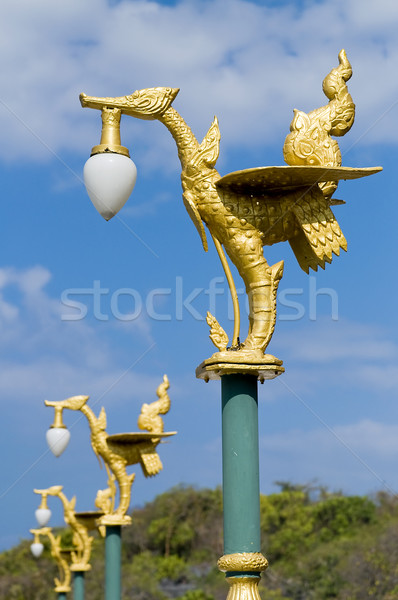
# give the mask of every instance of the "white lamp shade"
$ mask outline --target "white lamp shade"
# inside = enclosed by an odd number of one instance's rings
[[[34,557],[38,558],[42,553],[44,548],[43,544],[39,542],[35,542],[31,544],[30,548],[32,553]]]
[[[132,192],[135,185],[137,174],[137,170],[133,161],[126,156],[114,153],[101,153],[90,157],[84,167],[84,180],[88,195],[95,207],[104,219],[108,221],[123,207]]]
[[[46,433],[46,439],[49,447],[53,454],[57,457],[61,455],[66,448],[69,442],[70,436],[68,429],[54,427],[49,429]]]
[[[38,523],[40,527],[42,527],[46,526],[50,519],[52,514],[50,509],[46,508],[38,508],[35,512],[35,516]]]

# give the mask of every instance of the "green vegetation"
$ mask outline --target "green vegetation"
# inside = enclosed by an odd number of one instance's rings
[[[281,481],[279,493],[261,497],[261,521],[263,552],[270,562],[270,567],[263,576],[260,586],[261,600],[320,600],[332,598],[343,600],[398,600],[398,499],[383,492],[372,498],[344,495],[313,486],[296,486]],[[225,600],[228,586],[216,567],[217,558],[222,555],[222,490],[196,490],[191,487],[177,487],[159,496],[152,502],[133,512],[133,525],[123,531],[123,600],[165,600],[177,598],[181,600]],[[52,580],[57,571],[47,548],[37,561],[30,555],[30,541],[24,541],[16,547],[0,555],[0,600],[56,600]],[[86,574],[86,600],[102,600],[104,571],[103,542],[98,537],[93,546],[92,571]]]

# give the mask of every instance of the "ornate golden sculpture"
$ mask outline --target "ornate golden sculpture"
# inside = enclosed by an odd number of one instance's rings
[[[108,488],[102,490],[98,490],[95,501],[95,506],[99,509],[105,514],[109,514],[113,513],[114,509],[115,501],[117,490],[115,483],[116,479],[114,474],[110,473],[106,463],[105,462],[105,466],[108,474]]]
[[[217,564],[220,571],[227,572],[258,572],[265,571],[268,566],[268,561],[261,553],[255,552],[243,552],[241,553],[230,554],[222,556],[219,560]]]
[[[61,501],[63,506],[65,523],[70,526],[73,532],[73,544],[74,548],[71,552],[72,566],[69,568],[73,571],[89,571],[91,567],[89,563],[90,559],[93,537],[89,536],[87,528],[80,522],[75,513],[76,497],[74,497],[69,501],[62,491],[63,486],[54,486],[43,490],[34,489],[34,493],[41,495],[42,499],[46,499],[49,496],[57,496]]]
[[[57,564],[59,572],[59,578],[55,577],[54,579],[55,587],[54,589],[56,593],[69,593],[71,590],[71,571],[68,559],[70,556],[70,551],[61,548],[61,535],[54,536],[50,527],[43,527],[39,529],[31,529],[30,531],[34,536],[34,542],[37,543],[40,541],[40,536],[47,536],[50,542],[51,554]]]
[[[323,90],[330,102],[325,106],[317,109],[308,114],[298,110],[294,109],[294,117],[290,127],[291,132],[286,138],[283,150],[285,162],[289,165],[326,166],[335,167],[340,166],[342,162],[341,155],[337,141],[332,139],[331,136],[342,136],[350,129],[354,121],[355,113],[355,106],[345,84],[352,77],[352,68],[343,49],[339,55],[339,66],[331,71],[323,81]],[[329,200],[337,187],[337,182],[324,182],[319,184],[325,197]]]
[[[223,351],[227,350],[228,340],[229,342],[228,336],[224,330],[220,325],[215,317],[208,311],[207,314],[206,321],[210,328],[210,334],[209,336],[214,345],[218,348],[219,351]]]
[[[262,553],[252,553],[240,553],[225,555],[218,560],[218,566],[219,570],[227,573],[227,580],[230,586],[227,600],[237,600],[241,599],[248,600],[260,600],[258,585],[261,579],[260,573],[268,568],[268,562]],[[234,576],[228,576],[228,573],[234,573]],[[252,576],[255,572],[259,576]]]
[[[339,55],[339,66],[331,71],[322,84],[329,104],[308,114],[296,110],[291,129],[284,146],[284,157],[289,166],[249,169],[221,177],[214,167],[218,158],[220,137],[217,118],[200,144],[184,120],[171,106],[179,90],[171,88],[153,88],[137,91],[130,96],[115,98],[96,98],[81,94],[80,98],[82,106],[125,114],[142,119],[157,119],[167,127],[175,140],[182,169],[181,177],[184,204],[201,238],[204,249],[208,249],[204,223],[210,232],[226,271],[234,302],[235,324],[231,347],[226,350],[226,334],[211,314],[208,318],[211,329],[211,338],[220,351],[202,364],[197,371],[197,375],[206,379],[218,377],[221,372],[249,372],[258,374],[259,378],[272,377],[283,371],[282,361],[264,353],[274,331],[276,316],[276,296],[279,282],[283,273],[283,261],[269,266],[263,255],[263,246],[285,241],[289,242],[302,269],[308,273],[310,268],[316,270],[332,260],[333,253],[338,255],[341,247],[346,251],[346,241],[330,207],[335,203],[331,197],[340,179],[353,179],[374,173],[382,169],[353,169],[340,167],[341,157],[337,143],[330,135],[341,136],[349,130],[353,122],[355,108],[345,82],[351,77],[351,67],[343,49]],[[249,302],[249,332],[243,343],[239,342],[239,313],[235,288],[223,252],[223,248],[236,267],[245,284]],[[110,149],[104,149],[93,148],[93,153]]]
[[[138,426],[148,432],[129,433],[110,435],[106,432],[107,423],[105,411],[102,407],[98,419],[87,404],[89,396],[75,396],[62,401],[49,402],[45,401],[46,406],[52,406],[61,416],[63,409],[80,410],[86,417],[90,427],[92,448],[99,459],[103,459],[108,475],[108,489],[98,491],[95,505],[106,513],[99,520],[100,525],[126,525],[131,523],[131,517],[126,514],[130,504],[131,486],[134,480],[135,474],[128,475],[125,468],[129,465],[140,464],[144,474],[147,477],[156,475],[163,467],[156,450],[157,446],[163,437],[174,436],[176,432],[163,433],[163,419],[158,415],[167,413],[170,407],[170,399],[167,392],[169,384],[166,374],[163,379],[163,383],[158,386],[157,391],[158,400],[151,404],[142,406],[141,413],[138,420]],[[115,510],[115,497],[116,491],[115,480],[119,487],[119,505]]]

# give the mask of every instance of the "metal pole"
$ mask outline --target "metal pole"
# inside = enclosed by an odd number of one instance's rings
[[[64,592],[59,592],[58,595],[58,600],[66,600],[67,598],[66,593]]]
[[[121,525],[106,525],[105,552],[105,600],[121,600]]]
[[[73,575],[73,596],[74,600],[84,600],[85,584],[85,571],[75,571]]]
[[[249,553],[260,552],[260,522],[259,475],[258,421],[257,376],[233,374],[222,376],[222,416],[223,460],[224,555],[239,553]]]
[[[222,386],[223,482],[224,544],[224,556],[219,559],[218,564],[219,569],[225,572],[230,588],[227,600],[260,600],[258,589],[261,573],[269,564],[260,551],[260,517],[259,472],[258,422],[257,376],[244,374],[227,374],[221,376]]]

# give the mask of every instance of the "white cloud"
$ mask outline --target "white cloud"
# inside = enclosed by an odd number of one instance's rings
[[[398,454],[398,426],[365,419],[356,423],[337,426],[330,430],[325,427],[308,431],[297,429],[260,437],[260,455],[262,459],[262,482],[268,488],[274,480],[288,480],[299,483],[308,482],[315,480],[349,493],[366,493],[384,487],[392,491],[398,492],[398,480],[396,472],[396,462]]]
[[[99,470],[95,456],[90,447],[87,422],[82,415],[67,410],[63,420],[72,433],[70,446],[61,459],[56,460],[47,449],[44,434],[54,418],[53,410],[44,406],[44,399],[59,400],[78,394],[90,395],[89,405],[98,416],[102,405],[107,409],[109,433],[137,430],[137,419],[142,403],[156,400],[156,388],[161,383],[163,372],[157,365],[146,321],[143,326],[138,318],[138,326],[146,335],[134,340],[133,348],[123,357],[119,347],[123,334],[113,321],[93,324],[88,318],[73,322],[61,321],[63,307],[60,300],[49,292],[51,272],[39,265],[28,269],[0,268],[0,404],[2,408],[2,433],[0,444],[3,455],[11,458],[4,462],[0,500],[3,512],[10,514],[17,503],[22,514],[18,524],[10,520],[0,539],[0,548],[18,542],[18,537],[26,537],[34,522],[33,512],[38,502],[27,491],[35,487],[44,488],[62,481],[68,498],[77,493],[79,509],[94,508],[95,490],[106,486],[106,472]],[[182,395],[177,382],[172,377],[171,382],[173,409]],[[140,359],[146,352],[150,359],[150,374],[146,374]],[[165,429],[172,429],[176,419],[174,410],[174,420],[165,415]],[[165,490],[169,482],[162,479],[159,488],[151,488],[152,493]],[[62,520],[59,514],[54,510],[53,526],[60,525]],[[169,445],[159,451],[166,464]],[[177,467],[174,472],[174,482],[179,481],[180,472]],[[133,324],[129,323],[126,332],[129,340]],[[79,476],[76,480],[76,465],[79,465]],[[133,499],[145,497],[139,494]],[[146,494],[149,487],[143,486]]]
[[[136,219],[156,215],[163,204],[170,204],[172,199],[170,193],[162,191],[156,195],[151,196],[150,202],[146,201],[138,205],[134,204],[129,205],[124,208],[124,217],[130,217]]]
[[[114,342],[109,341],[109,333],[120,328],[120,323],[112,320],[95,329],[87,318],[77,321],[62,321],[65,309],[60,300],[51,297],[45,289],[51,278],[51,273],[41,266],[26,269],[0,268],[0,397],[3,402],[9,402],[10,397],[24,402],[46,397],[58,398],[65,394],[88,393],[97,398],[117,385],[118,394],[124,398],[131,397],[131,390],[135,390],[134,394],[153,394],[158,384],[157,378],[137,374],[134,369],[135,360],[139,361],[140,349],[131,357],[131,364],[120,360],[120,353],[115,351]],[[123,333],[131,334],[131,329],[138,330],[143,353],[153,346],[149,323],[144,317],[124,325]]]
[[[396,361],[398,354],[398,348],[395,342],[388,338],[388,333],[374,325],[355,322],[342,318],[336,321],[321,318],[306,328],[305,333],[301,327],[299,336],[281,334],[275,338],[275,346],[284,348],[281,352],[287,351],[290,355],[294,355],[301,361],[310,361],[316,363],[328,363],[340,361],[349,361],[351,367],[354,361],[367,363],[371,360],[374,365],[380,362],[391,361]]]
[[[39,265],[30,269],[2,268],[0,274],[0,396],[4,411],[3,428],[16,433],[12,438],[2,441],[15,456],[12,470],[4,475],[3,487],[4,501],[11,506],[20,491],[16,485],[45,487],[57,481],[60,466],[42,455],[45,447],[42,434],[51,422],[53,413],[43,407],[44,398],[55,400],[75,394],[86,393],[91,396],[90,404],[97,415],[103,403],[109,413],[109,431],[135,430],[140,404],[152,398],[162,374],[144,375],[137,367],[126,372],[129,364],[118,365],[118,356],[114,344],[87,320],[66,323],[61,321],[62,305],[47,290],[51,283],[51,272]],[[274,480],[289,480],[301,483],[315,479],[332,487],[356,493],[379,489],[384,481],[392,488],[398,488],[396,476],[396,456],[398,452],[398,426],[369,418],[357,422],[334,426],[336,437],[325,428],[303,430],[298,423],[293,430],[290,420],[285,432],[262,435],[260,444],[263,491],[270,492]],[[214,404],[218,396],[217,386],[208,389],[203,397],[202,382],[192,382],[191,376],[182,379],[180,374],[172,384],[172,414],[165,419],[166,428],[181,430],[177,439],[160,450],[166,473],[153,484],[143,486],[134,497],[134,503],[181,481],[213,486],[221,480],[220,441],[216,439],[220,415]],[[85,466],[90,486],[76,486],[74,479],[77,460],[89,462],[90,452],[86,424],[77,423],[77,416],[68,414],[64,419],[73,432],[73,440],[68,456],[63,459],[62,478],[68,496],[77,493],[80,505],[90,507],[91,498],[89,490],[95,489],[96,466]],[[341,324],[342,346],[348,339],[353,339],[352,354],[357,369],[375,363],[375,355],[370,362],[360,348],[376,340],[383,351],[379,355],[393,364],[395,349],[383,344],[386,338],[374,328],[345,322]],[[319,376],[318,369],[301,370],[302,386],[287,379],[301,394],[305,387],[313,395],[320,380],[324,389],[337,373],[344,386],[344,367],[349,372],[351,367],[346,355],[341,366],[337,337],[327,358],[328,367]],[[274,411],[280,410],[281,399],[289,407],[289,391],[276,380],[259,389],[261,398],[278,397],[278,401],[263,407],[267,415],[267,428],[277,424]],[[308,334],[296,338],[308,344],[305,362],[317,359]],[[317,331],[325,343],[331,339],[327,324],[318,321]],[[4,318],[2,309],[3,304],[9,305],[10,317]],[[22,439],[26,450],[23,455],[18,451]],[[23,513],[29,514],[28,499]],[[339,399],[335,400],[335,410],[339,410]],[[83,446],[88,457],[81,458]],[[284,341],[291,347],[292,339]],[[340,440],[351,448],[351,453]],[[266,427],[263,421],[260,432]],[[289,417],[283,412],[283,420]]]
[[[379,141],[395,143],[394,123],[398,107],[389,109],[398,97],[398,84],[393,76],[398,57],[398,43],[396,37],[396,5],[386,0],[377,3],[354,0],[307,3],[302,10],[293,5],[268,7],[241,0],[230,0],[227,8],[222,0],[203,2],[182,1],[173,7],[142,0],[126,1],[110,5],[102,0],[90,0],[84,3],[72,0],[63,5],[42,0],[34,3],[23,0],[17,3],[7,1],[2,6],[0,63],[3,83],[0,100],[0,120],[6,144],[0,150],[2,157],[8,161],[22,156],[46,159],[49,155],[38,137],[55,152],[72,151],[86,154],[99,138],[99,115],[81,110],[77,95],[82,91],[96,95],[122,95],[140,88],[160,85],[181,86],[181,97],[175,103],[201,138],[216,112],[220,118],[223,148],[265,146],[277,142],[281,147],[291,119],[293,107],[310,110],[325,102],[321,89],[322,78],[336,64],[338,51],[345,46],[353,64],[354,74],[350,87],[358,109],[358,123],[347,145],[352,144],[371,127],[361,144]],[[153,169],[165,162],[166,135],[159,134],[159,128],[143,123],[124,127],[126,139],[134,131],[132,145],[141,147],[140,154],[151,158]],[[388,110],[386,115],[373,127],[374,123]]]
[[[373,389],[377,389],[381,391],[391,391],[396,392],[398,389],[398,365],[395,361],[393,364],[388,364],[363,365],[359,366],[354,370],[353,375],[357,381],[361,381],[363,385],[368,386]]]
[[[337,321],[321,318],[314,322],[300,324],[289,323],[290,332],[279,331],[272,341],[271,353],[283,359],[286,373],[273,382],[273,388],[268,395],[274,401],[291,395],[310,403],[316,402],[332,393],[337,394],[335,401],[337,410],[341,394],[343,398],[363,396],[365,404],[374,405],[380,397],[389,402],[398,392],[398,346],[394,338],[394,333],[374,324],[356,322],[341,318]]]
[[[275,451],[299,453],[313,455],[315,447],[322,452],[329,451],[333,448],[350,452],[347,446],[355,453],[364,453],[373,456],[378,459],[395,459],[398,454],[398,425],[385,424],[366,419],[357,423],[336,426],[329,429],[325,428],[308,431],[292,430],[263,437],[261,443],[263,448],[271,448]]]

